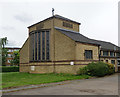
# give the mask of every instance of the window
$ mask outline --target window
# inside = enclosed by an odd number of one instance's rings
[[[14,51],[19,51],[19,49],[14,49]]]
[[[8,57],[11,57],[11,54],[8,54]]]
[[[8,62],[9,64],[11,60],[7,60]]]
[[[111,60],[111,63],[114,64],[115,64],[115,60]]]
[[[38,35],[38,60],[41,60],[41,32],[39,32]]]
[[[47,31],[46,34],[46,60],[49,60],[49,31]]]
[[[35,34],[35,60],[37,60],[37,31]]]
[[[93,58],[92,51],[93,50],[85,50],[85,58],[88,59],[92,59]]]
[[[120,57],[120,52],[115,53],[117,54],[117,57]]]
[[[106,63],[108,63],[108,60],[106,60]]]
[[[9,48],[7,52],[11,52],[11,48],[10,50]]]
[[[103,51],[103,56],[108,56],[108,51]]]
[[[34,61],[34,33],[32,36],[32,61]]]
[[[30,32],[30,47],[29,45],[30,49],[30,61],[48,61],[50,58],[50,54],[49,49],[50,51],[49,45],[49,41],[50,37],[49,39],[50,35],[49,37],[49,31],[42,31],[41,30],[34,32]]]
[[[68,22],[63,22],[63,25],[64,27],[73,28],[73,24],[67,23]]]
[[[114,52],[110,52],[110,56],[114,57],[112,56],[114,56]]]
[[[119,66],[120,64],[120,60],[119,59],[117,63],[118,63]]]
[[[45,33],[46,32],[42,31],[42,59],[44,62],[45,58]]]

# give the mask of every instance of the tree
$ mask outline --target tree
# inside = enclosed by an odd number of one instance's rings
[[[6,36],[4,39],[3,37],[1,41],[2,43],[2,48],[4,48],[8,41]]]
[[[12,64],[10,65],[19,65],[19,51],[14,51],[13,54],[13,58],[10,63]]]
[[[7,64],[4,63],[6,63],[6,59],[8,54],[7,52],[7,48],[6,50],[5,46],[7,43],[8,41],[6,36],[5,38],[3,38],[1,39],[2,51],[2,64],[3,66]]]

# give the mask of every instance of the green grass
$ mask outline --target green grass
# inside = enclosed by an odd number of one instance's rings
[[[79,75],[63,74],[52,74],[54,73],[46,74],[34,74],[24,73],[14,72],[10,72],[8,73],[2,73],[2,88],[8,88],[20,86],[29,85],[34,85],[38,84],[47,83],[58,82],[67,80],[80,79],[87,79],[91,76],[85,75]]]

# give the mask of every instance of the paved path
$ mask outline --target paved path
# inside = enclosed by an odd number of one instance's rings
[[[7,93],[3,93],[3,95],[118,95],[118,74],[116,74],[109,76],[100,78],[92,79],[83,80],[79,80],[69,81],[69,83],[67,83],[60,85],[56,85],[47,87],[43,87],[34,89],[23,90],[14,92]]]

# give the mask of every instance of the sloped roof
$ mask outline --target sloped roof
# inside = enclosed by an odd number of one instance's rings
[[[102,41],[98,40],[91,39],[83,35],[78,32],[73,31],[60,28],[56,27],[54,28],[59,31],[73,40],[77,42],[86,43],[90,44],[99,45],[101,46],[101,49],[112,50],[120,50],[120,47],[117,46],[109,42]]]
[[[63,20],[70,21],[76,23],[80,25],[81,23],[74,21],[70,19],[64,17],[56,14],[57,15],[52,16],[41,21],[32,25],[27,28],[29,28],[35,25],[40,23],[49,19],[56,18],[62,19]]]
[[[53,16],[53,17],[61,19],[68,21],[74,22],[78,24],[80,24],[80,23],[72,20],[64,17],[56,14],[56,15]]]

